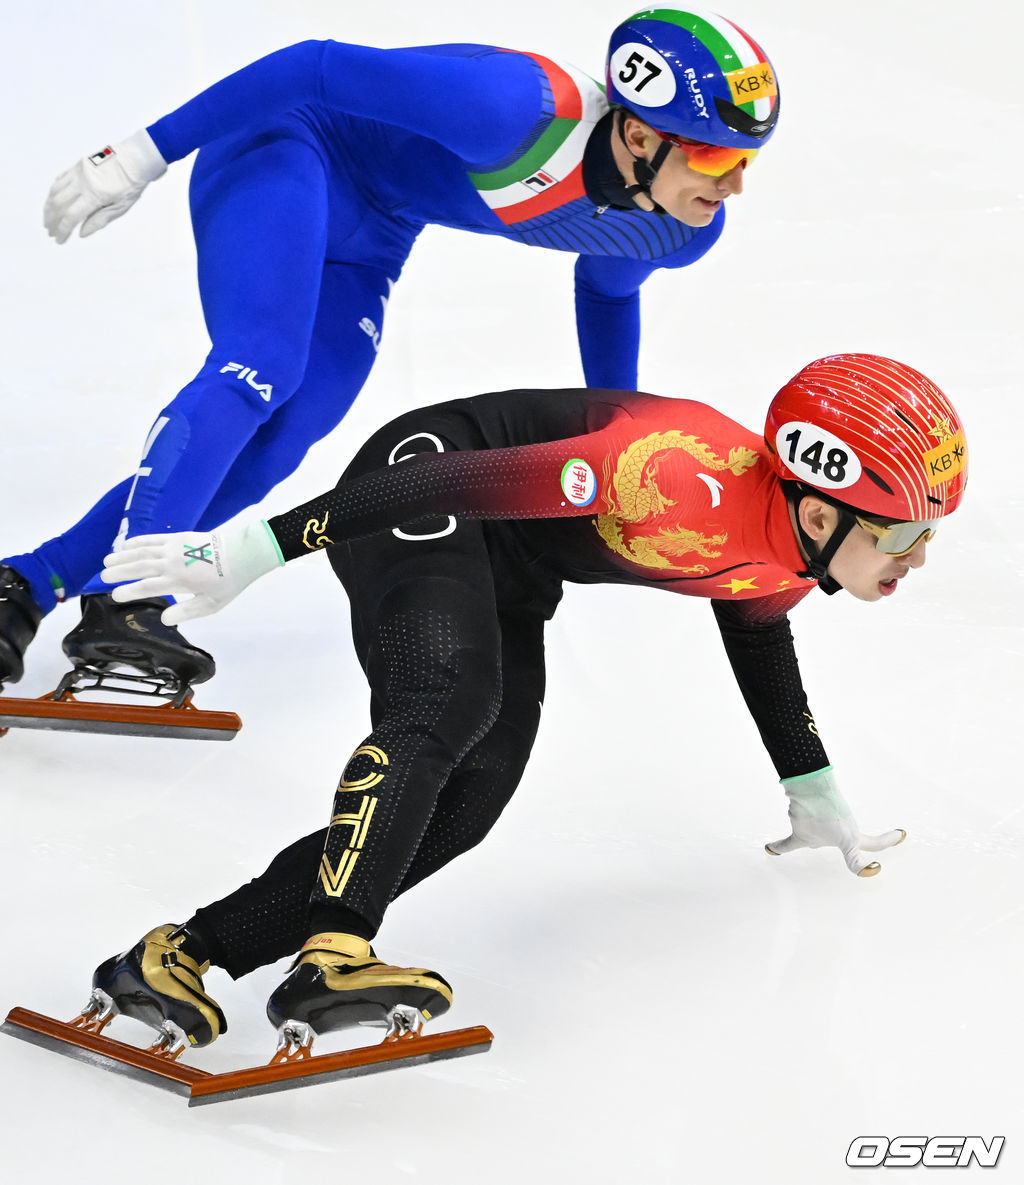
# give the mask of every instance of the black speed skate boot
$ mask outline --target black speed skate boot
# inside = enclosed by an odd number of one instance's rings
[[[188,642],[175,627],[163,624],[159,617],[169,604],[162,598],[143,599],[121,604],[114,601],[109,593],[81,597],[83,611],[81,621],[63,640],[63,650],[76,668],[101,673],[127,665],[168,684],[170,689],[190,686],[210,679],[215,672],[215,663],[211,655]]]
[[[165,924],[149,932],[130,949],[105,961],[94,972],[91,1000],[82,1014],[85,1018],[96,1017],[100,1027],[115,1015],[130,1016],[157,1030],[160,1034],[151,1050],[174,1058],[187,1046],[206,1046],[227,1029],[227,1024],[221,1008],[204,990],[202,977],[209,968],[209,961],[200,963],[187,952],[191,936],[185,927]]]
[[[368,941],[348,934],[330,933],[314,935],[303,947],[286,980],[272,993],[267,1006],[268,1019],[280,1031],[279,1054],[292,1050],[288,1057],[298,1056],[310,1046],[314,1037],[334,1030],[359,1025],[387,1027],[389,1036],[417,1035],[423,1022],[446,1012],[452,1004],[452,988],[442,976],[428,969],[391,966],[377,959]]]
[[[43,616],[42,610],[33,598],[28,581],[10,566],[0,566],[0,690],[5,683],[18,682],[24,673],[24,652],[35,636]]]

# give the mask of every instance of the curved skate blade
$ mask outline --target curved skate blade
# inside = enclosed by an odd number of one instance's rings
[[[195,709],[190,703],[178,707],[165,703],[157,706],[117,703],[84,702],[69,695],[57,700],[52,694],[36,699],[0,697],[0,729],[12,728],[102,733],[107,734],[205,740],[232,740],[243,725],[236,713]]]
[[[484,1025],[424,1036],[410,1036],[399,1041],[386,1040],[378,1045],[335,1053],[308,1056],[292,1061],[272,1062],[263,1067],[205,1076],[191,1085],[189,1102],[191,1106],[273,1092],[440,1060],[486,1052],[491,1046],[494,1036]]]
[[[210,1076],[207,1072],[179,1063],[166,1054],[155,1054],[143,1049],[19,1007],[14,1007],[0,1027],[1,1032],[101,1068],[133,1078],[181,1095],[188,1095],[193,1086]]]

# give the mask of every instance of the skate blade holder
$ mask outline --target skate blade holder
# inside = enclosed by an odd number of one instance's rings
[[[192,687],[171,676],[134,674],[122,671],[112,672],[82,666],[69,672],[54,691],[37,699],[0,697],[0,737],[10,728],[38,729],[201,740],[231,740],[241,728],[241,719],[234,713],[199,710],[192,705]],[[135,696],[160,701],[155,704],[128,703],[78,700],[74,693],[95,691]]]
[[[117,1013],[112,997],[98,988],[93,988],[89,999],[79,1014],[67,1023],[72,1027],[82,1032],[101,1037],[104,1030]],[[189,1044],[184,1030],[167,1019],[159,1029],[159,1036],[144,1052],[174,1062]]]
[[[277,1049],[269,1064],[274,1065],[292,1064],[312,1057],[312,1044],[317,1034],[308,1023],[287,1019],[279,1028]],[[386,1033],[382,1043],[386,1044],[417,1038],[421,1036],[425,1018],[418,1008],[406,1005],[396,1005],[381,1022],[360,1022],[367,1027],[385,1027]]]
[[[341,1052],[312,1055],[310,1038],[305,1053],[292,1060],[272,1061],[267,1065],[214,1075],[175,1060],[180,1050],[158,1049],[166,1040],[162,1037],[148,1050],[119,1041],[82,1026],[82,1015],[67,1023],[18,1007],[12,1009],[0,1029],[6,1034],[187,1097],[191,1106],[268,1093],[489,1051],[494,1035],[483,1025],[434,1034],[386,1036],[380,1044]],[[109,1015],[99,1027],[109,1022]]]

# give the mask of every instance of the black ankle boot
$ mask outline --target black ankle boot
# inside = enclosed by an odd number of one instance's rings
[[[128,665],[145,673],[169,674],[188,685],[204,682],[212,677],[216,668],[212,656],[187,641],[175,627],[163,624],[159,617],[169,604],[162,598],[142,599],[121,604],[114,601],[109,593],[82,597],[82,620],[63,640],[63,651],[76,667],[92,667],[102,671]]]
[[[98,967],[93,977],[93,989],[109,1002],[116,1013],[132,1017],[156,1029],[172,1034],[182,1043],[198,1046],[209,1044],[228,1027],[218,1003],[205,991],[202,978],[209,968],[209,962],[199,963],[185,951],[189,936],[185,928],[167,924],[152,930],[128,951],[107,960]]]
[[[24,672],[24,652],[35,636],[44,613],[32,596],[29,582],[10,566],[0,566],[0,689],[6,683],[20,680]]]
[[[366,940],[348,934],[329,933],[316,935],[305,944],[288,976],[270,997],[267,1007],[268,1018],[277,1029],[289,1021],[307,1025],[317,1035],[355,1025],[388,1026],[397,1007],[417,1010],[424,1020],[441,1015],[451,1007],[453,990],[442,976],[428,969],[403,967],[387,964],[377,958]]]

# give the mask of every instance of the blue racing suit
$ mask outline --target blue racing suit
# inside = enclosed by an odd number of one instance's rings
[[[626,194],[611,152],[612,118],[602,87],[575,69],[533,54],[473,44],[386,49],[310,40],[271,54],[215,84],[147,128],[163,157],[171,163],[200,148],[189,188],[201,300],[213,347],[197,375],[158,413],[137,471],[109,492],[74,526],[34,551],[4,559],[28,579],[44,612],[65,596],[110,590],[95,575],[115,539],[149,532],[212,528],[258,500],[298,467],[309,448],[338,424],[366,380],[378,351],[388,296],[422,227],[434,224],[574,253],[578,337],[586,382],[592,387],[635,389],[640,326],[639,286],[656,267],[683,267],[699,259],[722,233],[724,207],[701,229],[637,208]]]

